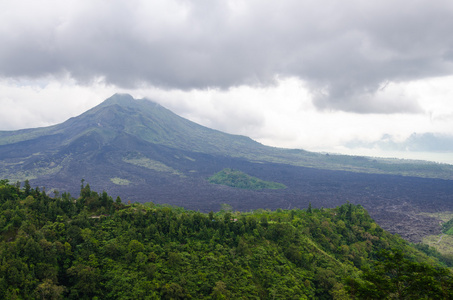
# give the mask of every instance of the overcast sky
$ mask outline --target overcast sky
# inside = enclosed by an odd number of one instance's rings
[[[116,92],[127,92],[138,98],[146,97],[195,122],[230,133],[246,135],[267,145],[354,154],[385,155],[382,141],[387,140],[404,145],[406,139],[429,134],[442,140],[453,138],[453,6],[452,0],[370,1],[357,0],[231,1],[171,1],[108,0],[46,1],[0,0],[0,130],[11,130],[59,123],[96,105]],[[453,163],[453,152],[432,146],[422,158]],[[417,157],[413,150],[395,156]]]

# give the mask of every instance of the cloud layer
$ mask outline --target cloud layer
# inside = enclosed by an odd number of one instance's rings
[[[313,96],[314,105],[320,110],[338,110],[362,113],[419,113],[423,110],[417,100],[406,95],[381,94],[389,82],[395,83],[453,74],[453,2],[448,0],[390,1],[333,0],[317,1],[290,0],[286,1],[202,1],[167,0],[163,1],[101,1],[19,1],[1,2],[0,17],[0,76],[7,78],[38,78],[50,75],[58,77],[68,74],[79,83],[90,84],[100,78],[109,84],[124,88],[133,88],[150,85],[166,89],[178,89],[185,90],[214,88],[227,89],[240,86],[264,86],[277,84],[279,78],[295,77],[305,82]]]

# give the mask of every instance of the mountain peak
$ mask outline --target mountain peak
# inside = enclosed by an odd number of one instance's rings
[[[98,107],[105,107],[114,105],[118,105],[122,107],[136,108],[138,106],[144,104],[154,104],[154,106],[156,106],[160,107],[160,105],[146,98],[141,99],[137,99],[130,95],[131,94],[123,93],[115,93],[115,94],[103,101]]]
[[[246,149],[255,149],[263,146],[247,137],[228,134],[202,126],[179,116],[157,103],[147,99],[134,99],[130,94],[114,94],[99,105],[79,116],[71,119],[64,123],[64,127],[70,132],[70,136],[79,136],[81,132],[86,133],[94,130],[104,136],[104,140],[111,140],[115,137],[126,134],[140,140],[173,148],[206,153],[224,154],[235,149],[241,153]]]
[[[102,102],[101,105],[101,106],[112,105],[117,104],[123,106],[129,106],[138,100],[133,98],[130,94],[122,93],[116,93]]]

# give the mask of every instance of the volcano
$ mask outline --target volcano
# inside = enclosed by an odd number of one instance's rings
[[[294,149],[282,149],[263,145],[247,137],[229,134],[208,128],[185,119],[156,103],[146,99],[138,100],[127,94],[116,94],[99,105],[80,115],[57,125],[49,127],[0,132],[0,178],[6,178],[12,182],[28,180],[32,186],[45,187],[47,192],[58,191],[70,192],[74,196],[78,195],[82,178],[94,191],[106,190],[110,195],[122,197],[123,202],[152,202],[179,206],[204,212],[219,210],[224,203],[236,210],[307,208],[310,202],[314,207],[334,207],[347,201],[364,206],[383,228],[414,241],[439,229],[438,221],[419,213],[445,210],[453,211],[453,166],[416,161],[388,160],[355,156],[329,155]],[[247,178],[257,178],[262,181],[278,183],[287,188],[275,189],[244,189],[209,182],[208,178],[225,169],[237,170]]]

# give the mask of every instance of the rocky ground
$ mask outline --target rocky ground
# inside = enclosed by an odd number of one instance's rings
[[[331,171],[291,166],[282,164],[254,163],[243,160],[217,157],[213,159],[205,155],[197,155],[190,153],[195,162],[188,167],[167,164],[174,169],[184,171],[179,175],[155,171],[126,164],[120,166],[123,178],[132,178],[129,185],[116,185],[110,179],[108,175],[118,171],[107,167],[101,172],[94,172],[97,164],[79,164],[68,171],[67,178],[63,174],[57,178],[32,183],[46,186],[47,190],[56,187],[61,190],[68,190],[77,197],[80,184],[72,178],[84,178],[91,186],[93,190],[100,191],[105,190],[115,197],[119,195],[124,201],[165,203],[205,212],[220,210],[222,203],[230,204],[235,211],[249,211],[255,209],[278,209],[307,208],[309,203],[314,207],[335,207],[348,202],[364,206],[381,227],[412,242],[420,242],[423,236],[431,235],[440,233],[439,220],[419,213],[425,212],[432,213],[444,211],[453,211],[453,181],[434,179],[428,179],[390,175],[367,174],[341,171]],[[250,175],[261,179],[285,184],[289,188],[282,190],[273,190],[251,191],[210,184],[206,178],[226,167],[240,170]],[[96,176],[86,177],[91,173],[96,173]]]

